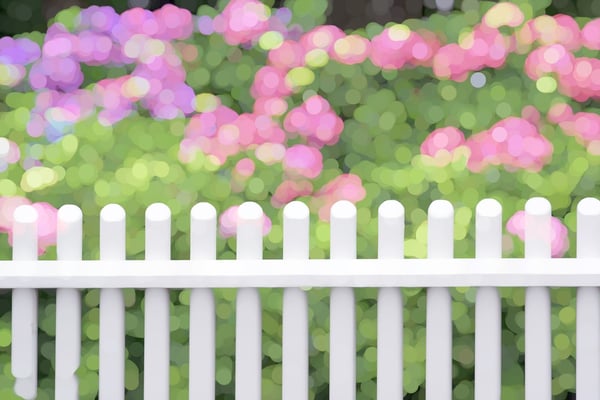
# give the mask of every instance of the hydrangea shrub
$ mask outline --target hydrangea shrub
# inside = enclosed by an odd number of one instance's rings
[[[264,258],[282,257],[282,206],[293,200],[305,201],[311,211],[311,258],[329,257],[329,208],[342,198],[356,204],[358,211],[358,258],[376,258],[377,206],[387,199],[398,199],[406,207],[406,257],[426,257],[427,208],[432,199],[448,199],[455,207],[455,253],[458,258],[474,256],[474,209],[479,199],[496,197],[503,206],[506,233],[503,237],[503,256],[523,256],[523,206],[528,197],[543,196],[553,203],[552,257],[574,256],[576,205],[582,197],[593,196],[600,171],[600,123],[596,103],[600,87],[600,19],[543,14],[550,1],[463,2],[461,12],[382,26],[374,23],[352,32],[321,24],[326,1],[314,0],[312,16],[306,1],[291,1],[277,11],[256,0],[221,1],[216,8],[201,6],[196,15],[168,4],[154,13],[137,7],[119,15],[110,7],[71,8],[60,13],[46,31],[0,38],[0,232],[8,234],[0,258],[11,259],[12,210],[21,204],[33,204],[40,216],[39,249],[41,259],[55,259],[55,211],[64,203],[78,204],[84,211],[84,259],[98,259],[99,211],[107,203],[120,203],[127,211],[127,258],[140,260],[144,254],[143,212],[150,203],[165,202],[173,214],[172,254],[175,259],[189,258],[189,211],[196,202],[209,201],[219,210],[218,259],[235,258],[236,208],[244,201],[257,201],[265,210]],[[553,394],[561,399],[574,389],[575,290],[553,288]],[[523,397],[523,288],[503,288],[503,399]],[[475,288],[454,288],[453,295],[455,398],[472,398]],[[425,297],[422,289],[406,289],[405,293],[405,391],[421,399],[425,372]],[[376,289],[357,289],[358,399],[375,399],[376,359]],[[281,289],[263,289],[263,397],[273,399],[281,397]],[[309,291],[311,331],[311,397],[326,398],[328,374],[328,290],[316,289]],[[235,290],[217,290],[217,392],[220,399],[233,397]],[[172,292],[172,398],[186,397],[189,290]],[[95,398],[97,390],[98,290],[84,291],[82,366],[79,371],[81,399]],[[142,291],[126,290],[128,355],[126,383],[128,399],[141,398],[143,343]],[[40,399],[52,397],[55,322],[52,292],[42,292]],[[10,303],[0,300],[0,359],[8,366],[10,339]],[[10,368],[0,375],[0,395],[10,399]]]

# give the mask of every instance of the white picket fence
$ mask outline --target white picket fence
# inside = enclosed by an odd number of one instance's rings
[[[483,200],[476,207],[476,259],[453,259],[453,206],[445,200],[433,201],[428,210],[428,259],[404,259],[404,207],[394,199],[382,203],[378,211],[378,260],[356,259],[356,208],[348,201],[337,202],[331,209],[330,260],[309,260],[309,212],[303,203],[293,202],[284,207],[283,260],[262,260],[262,210],[256,203],[246,202],[239,207],[236,260],[216,260],[216,211],[209,203],[198,203],[191,211],[191,260],[170,260],[171,216],[167,205],[155,203],[146,209],[145,260],[125,260],[125,210],[115,203],[104,207],[100,215],[100,260],[82,260],[82,212],[77,206],[65,205],[58,212],[57,261],[37,261],[37,216],[32,206],[20,206],[15,212],[13,261],[0,261],[0,288],[13,288],[11,368],[16,379],[15,392],[27,400],[37,397],[37,288],[57,288],[56,323],[56,400],[78,399],[78,384],[75,374],[80,362],[81,324],[81,302],[79,288],[100,288],[99,393],[100,400],[124,400],[125,321],[122,288],[145,288],[144,400],[169,400],[169,288],[191,288],[189,343],[189,399],[215,399],[215,312],[212,288],[238,288],[236,304],[235,399],[261,400],[262,324],[258,287],[285,287],[283,300],[282,387],[284,400],[308,400],[308,310],[306,294],[300,287],[330,287],[330,400],[356,399],[356,331],[354,287],[378,287],[377,364],[377,400],[403,398],[403,302],[400,287],[427,287],[426,392],[427,400],[452,400],[452,328],[450,287],[477,286],[475,345],[475,400],[499,400],[501,396],[501,305],[497,287],[526,287],[525,324],[525,392],[527,400],[551,400],[551,336],[549,287],[577,287],[576,392],[579,400],[598,400],[600,389],[600,200],[586,197],[577,206],[577,259],[550,259],[550,203],[542,198],[531,198],[526,204],[525,259],[501,259],[502,207],[496,200]]]

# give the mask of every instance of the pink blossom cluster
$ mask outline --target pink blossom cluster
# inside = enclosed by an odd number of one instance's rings
[[[590,99],[596,100],[600,99],[600,60],[595,58],[583,57],[579,57],[574,60],[572,72],[563,76],[559,74],[558,87],[560,92],[570,97],[579,102],[584,102]]]
[[[582,44],[586,47],[590,49],[596,50],[600,50],[600,19],[596,18],[588,22],[581,31],[581,36]]]
[[[291,85],[286,79],[286,72],[285,68],[276,68],[268,65],[260,68],[257,72],[254,80],[249,91],[255,100],[253,111],[259,114],[271,116],[279,116],[285,113],[288,109],[288,105],[285,98],[294,92]]]
[[[553,16],[543,15],[535,18],[526,22],[520,29],[515,32],[515,37],[519,46],[522,50],[526,50],[535,42],[543,46],[547,46],[557,44],[563,46],[570,51],[575,51],[579,50],[582,44],[587,47],[591,48],[586,41],[582,41],[582,35],[585,29],[581,31],[576,21],[570,16],[562,14],[558,14]]]
[[[550,141],[540,134],[536,126],[524,118],[510,117],[496,123],[489,129],[469,137],[466,143],[470,150],[470,154],[467,166],[472,172],[479,172],[489,165],[503,165],[518,169],[525,169],[535,172],[539,172],[543,166],[548,162],[552,155],[553,147]]]
[[[385,69],[399,69],[407,65],[431,66],[437,78],[465,81],[469,73],[486,67],[497,68],[503,65],[511,52],[525,53],[535,43],[544,46],[563,46],[568,52],[578,50],[582,45],[594,49],[599,47],[596,32],[599,23],[591,20],[581,32],[574,18],[565,15],[541,16],[524,23],[524,16],[517,5],[505,2],[494,5],[484,16],[481,23],[474,27],[472,32],[462,35],[458,43],[442,45],[433,33],[424,31],[414,32],[404,25],[390,26],[370,41],[356,35],[347,35],[335,26],[320,26],[302,35],[299,40],[287,39],[279,46],[269,51],[268,64],[263,74],[274,82],[268,88],[264,87],[262,72],[253,85],[253,94],[261,103],[259,109],[268,111],[263,97],[280,99],[294,89],[286,84],[284,77],[291,69],[308,65],[306,61],[316,56],[315,50],[324,52],[327,57],[344,64],[360,63],[369,58],[373,64]],[[596,87],[597,61],[581,58],[578,70],[562,77],[560,84],[562,92],[579,101],[584,101],[598,92]],[[529,61],[528,71],[543,71],[548,69],[545,61],[534,55]],[[497,29],[502,26],[508,26],[516,29],[513,35],[504,35]],[[569,59],[558,60],[557,70],[561,71],[568,67],[564,65]],[[238,0],[236,4],[242,4],[245,0]]]
[[[376,65],[386,69],[402,68],[406,64],[432,67],[434,74],[440,78],[464,80],[469,72],[487,67],[499,68],[511,51],[523,52],[524,48],[536,42],[547,47],[534,54],[526,68],[537,79],[549,73],[559,73],[561,90],[577,100],[594,93],[597,79],[597,60],[575,59],[569,54],[582,44],[590,48],[598,48],[598,23],[591,21],[580,33],[573,20],[566,16],[540,17],[523,24],[523,14],[516,5],[504,2],[494,5],[471,32],[461,35],[459,43],[442,45],[434,33],[423,31],[414,32],[404,25],[390,26],[370,41],[358,35],[348,35],[335,26],[319,26],[304,34],[285,27],[291,17],[288,9],[278,9],[273,16],[270,9],[256,0],[232,0],[216,18],[199,17],[195,25],[189,12],[170,5],[154,12],[136,8],[119,15],[109,7],[91,7],[83,11],[73,34],[57,23],[49,30],[39,60],[32,68],[30,82],[34,88],[73,92],[81,85],[80,62],[98,66],[109,63],[137,65],[132,74],[99,82],[93,90],[94,105],[101,107],[100,120],[108,125],[128,116],[136,102],[149,109],[154,117],[167,119],[194,112],[194,92],[185,83],[185,72],[170,40],[187,38],[196,27],[202,34],[221,33],[229,44],[247,46],[255,45],[264,33],[275,31],[281,33],[282,43],[270,50],[267,56],[268,64],[257,72],[251,91],[255,101],[253,113],[239,114],[221,105],[192,116],[181,143],[180,160],[190,162],[195,151],[201,150],[218,164],[222,164],[231,156],[245,150],[254,149],[256,158],[268,165],[281,162],[286,178],[277,189],[274,203],[310,194],[313,189],[308,179],[315,179],[322,170],[321,147],[337,143],[344,126],[327,101],[317,95],[307,98],[302,105],[289,111],[283,119],[283,130],[278,121],[288,110],[287,98],[305,84],[296,82],[293,77],[302,74],[305,83],[310,70],[326,64],[330,59],[345,64],[361,63],[368,58]],[[511,168],[539,170],[553,150],[548,141],[537,132],[535,112],[521,118],[511,117],[466,140],[459,130],[447,128],[437,131],[422,146],[422,153],[433,157],[441,150],[450,153],[463,146],[470,150],[469,168],[476,172],[489,164],[503,164]],[[55,136],[68,131],[69,124],[89,114],[90,102],[84,97],[82,109],[73,109],[70,98],[51,95],[49,100],[39,102],[54,110],[47,114],[42,105],[35,113],[29,128],[37,136],[43,131]],[[343,199],[361,198],[360,179],[350,174],[334,179],[314,194],[317,204],[321,204],[320,217],[328,216],[328,202]],[[233,179],[241,188],[254,172],[253,161],[248,159],[234,168]],[[502,26],[518,28],[513,35],[505,36],[497,29]],[[286,148],[287,141],[300,135],[304,143]]]
[[[508,55],[514,48],[514,38],[502,35],[498,29],[490,27],[484,24],[480,24],[475,27],[471,33],[466,36],[457,44],[449,44],[441,47],[437,52],[433,58],[433,72],[438,78],[447,79],[451,79],[457,81],[463,81],[468,77],[469,73],[487,67],[498,68],[504,64]]]
[[[591,154],[600,155],[600,115],[589,112],[578,112],[574,114],[570,106],[564,103],[557,103],[551,108],[548,114],[548,118],[552,123],[557,123],[566,135],[575,137],[578,142],[584,145]]]
[[[269,26],[270,9],[258,0],[232,0],[227,4],[222,13],[216,16],[213,21],[214,31],[223,35],[226,42],[231,45],[238,45],[245,42],[256,41],[262,34],[268,30]]]
[[[228,208],[220,215],[219,220],[219,233],[222,237],[227,238],[235,236],[237,232],[238,216],[238,212],[239,206],[235,205]],[[272,223],[269,217],[263,214],[263,235],[267,235],[270,231],[272,226]]]
[[[250,47],[257,43],[262,34],[270,31],[279,33],[284,37],[297,37],[301,30],[299,25],[292,26],[288,29],[287,25],[291,19],[291,13],[289,9],[284,7],[276,10],[272,15],[272,10],[259,1],[253,0],[233,0],[228,2],[222,13],[213,18],[203,15],[198,18],[196,24],[197,31],[205,35],[209,35],[214,33],[218,33],[222,35],[227,43],[231,45],[241,45],[245,47]]]
[[[283,163],[283,168],[287,176],[291,178],[305,178],[314,179],[321,173],[323,166],[323,157],[321,153],[317,148],[300,144],[289,147],[286,151]]]
[[[319,219],[326,221],[330,220],[330,210],[333,204],[340,200],[347,200],[353,203],[359,202],[366,197],[366,191],[359,176],[352,174],[343,174],[336,177],[313,194],[310,200],[309,205],[310,209],[314,211],[318,210]]]
[[[243,158],[237,162],[235,166],[232,171],[232,175],[231,186],[232,192],[237,193],[242,192],[248,179],[252,176],[255,171],[255,164],[253,160],[249,158]]]
[[[572,72],[573,68],[574,56],[562,44],[554,44],[540,47],[530,53],[526,59],[524,67],[525,72],[530,79],[537,80],[546,75],[546,74],[555,73],[560,76],[565,76]]]
[[[460,146],[465,144],[465,140],[464,133],[457,128],[449,126],[450,127],[445,127],[439,128],[431,132],[423,142],[420,148],[420,154],[431,157],[436,157],[440,151],[451,153]]]
[[[569,248],[568,231],[565,225],[561,221],[561,220],[555,217],[551,217],[551,229],[550,233],[551,237],[551,256],[559,258],[563,256]],[[518,236],[519,240],[525,241],[525,233],[526,215],[525,211],[517,211],[507,222],[506,227],[507,231],[512,234]]]
[[[56,244],[57,210],[51,204],[44,202],[39,202],[33,203],[26,198],[19,196],[0,196],[0,233],[8,233],[8,242],[12,247],[13,241],[13,227],[14,221],[13,214],[17,207],[23,205],[30,205],[34,207],[38,215],[38,220],[37,224],[38,228],[38,255],[43,255],[48,247]]]
[[[287,39],[282,42],[279,46],[269,51],[267,57],[267,62],[270,69],[283,72],[293,68],[300,67],[305,65],[305,46],[304,42]],[[322,33],[324,37],[328,37],[328,30]],[[301,39],[305,39],[305,35]]]
[[[286,116],[283,124],[286,131],[292,133],[296,133],[305,138],[308,145],[320,148],[326,145],[332,145],[338,142],[344,126],[341,118],[335,114],[327,100],[318,95],[313,95],[307,99],[298,107],[290,111]]]
[[[600,61],[594,58],[582,57],[577,58],[565,47],[561,44],[555,44],[538,48],[529,54],[525,63],[525,72],[531,79],[536,80],[548,74],[554,74],[558,80],[558,87],[560,92],[578,101],[586,101],[592,98],[596,99],[600,98]]]
[[[516,35],[517,41],[521,46],[525,45],[523,52],[529,48],[526,46],[536,41],[542,45],[528,55],[525,65],[525,72],[532,79],[536,80],[546,75],[551,74],[555,75],[558,81],[559,92],[564,94],[578,101],[586,101],[592,98],[597,100],[600,87],[600,62],[594,58],[582,57],[576,58],[572,52],[579,50],[583,46],[595,50],[600,49],[600,19],[595,19],[589,22],[580,30],[577,23],[572,17],[564,15],[557,15],[553,16],[541,16],[527,22]]]
[[[276,68],[268,65],[260,68],[256,73],[255,78],[251,87],[250,92],[252,96],[258,99],[267,98],[279,98],[289,96],[293,92],[291,87],[285,78],[287,71],[282,68]]]
[[[440,44],[438,38],[427,32],[416,33],[412,31],[404,25],[396,25],[385,29],[371,40],[371,52],[370,59],[374,65],[384,69],[398,69],[403,68],[406,64],[413,65],[430,66],[434,56],[440,49]]]
[[[182,162],[190,162],[195,152],[199,150],[212,156],[218,165],[224,164],[229,156],[236,154],[245,149],[267,143],[283,143],[285,139],[285,134],[274,120],[268,116],[251,113],[238,114],[228,107],[221,105],[220,101],[215,110],[194,115],[185,130],[184,137],[180,145],[180,152],[179,157]]]
[[[133,37],[137,35],[142,35],[165,41],[188,39],[192,34],[193,30],[192,15],[187,9],[177,7],[171,4],[167,4],[159,9],[152,12],[138,7],[130,9],[121,14],[120,19],[111,29],[111,35],[123,46]]]
[[[540,117],[533,113],[529,113],[529,120],[525,118],[509,117],[498,122],[489,129],[473,135],[466,139],[461,131],[453,127],[446,127],[437,129],[430,133],[421,146],[421,154],[431,157],[438,157],[441,150],[451,153],[461,146],[466,146],[469,150],[467,168],[473,172],[480,172],[490,165],[505,165],[509,170],[524,169],[537,172],[548,162],[552,155],[553,147],[550,141],[540,134],[535,124],[530,121]]]
[[[284,206],[288,203],[300,197],[309,196],[313,193],[313,186],[311,182],[307,180],[284,180],[277,188],[271,198],[271,204],[275,207],[279,208]]]

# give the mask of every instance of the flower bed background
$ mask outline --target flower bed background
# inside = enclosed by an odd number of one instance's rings
[[[497,198],[504,206],[504,256],[523,256],[523,206],[530,196],[546,196],[554,207],[552,255],[574,257],[575,209],[580,198],[594,195],[600,170],[600,120],[596,102],[600,87],[600,19],[543,14],[550,1],[462,2],[462,12],[383,26],[373,23],[347,34],[334,26],[321,26],[326,1],[290,1],[287,8],[273,10],[258,1],[235,0],[199,8],[197,15],[170,5],[154,12],[136,8],[119,15],[109,7],[72,8],[58,14],[45,33],[33,32],[0,39],[0,231],[7,233],[9,243],[0,245],[0,258],[11,259],[11,212],[20,204],[33,203],[40,214],[40,259],[55,259],[55,209],[68,202],[81,206],[84,213],[84,259],[98,259],[99,210],[108,203],[119,203],[127,210],[128,259],[144,258],[143,210],[153,202],[166,202],[173,214],[173,258],[189,258],[189,211],[196,202],[208,201],[219,211],[218,259],[235,258],[235,210],[244,200],[258,201],[266,213],[264,258],[282,257],[282,205],[296,198],[311,208],[311,258],[329,257],[329,206],[339,199],[350,200],[358,206],[358,258],[376,258],[377,206],[387,199],[398,199],[407,210],[406,257],[426,257],[426,209],[432,200],[445,198],[455,205],[455,256],[474,257],[473,209],[480,198]],[[553,289],[553,392],[558,400],[574,389],[575,290]],[[524,289],[501,289],[504,307],[503,354],[503,400],[523,397]],[[455,398],[469,399],[473,391],[474,288],[455,288],[453,294]],[[405,388],[409,398],[424,398],[425,297],[422,289],[409,289],[405,293]],[[358,399],[375,399],[376,290],[357,289]],[[263,397],[281,398],[281,290],[261,290],[263,305]],[[311,393],[318,399],[327,398],[328,360],[328,289],[312,289],[309,293],[311,329]],[[217,392],[220,399],[233,398],[234,290],[217,290]],[[143,292],[127,289],[127,399],[142,398]],[[189,291],[172,291],[172,398],[187,398],[187,335]],[[97,391],[98,290],[84,291],[84,339],[80,372],[82,399],[94,399]],[[53,292],[45,291],[40,294],[40,399],[52,397],[55,328]],[[0,397],[10,399],[10,303],[7,296],[0,296]]]

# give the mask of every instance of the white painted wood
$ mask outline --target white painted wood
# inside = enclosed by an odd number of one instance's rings
[[[452,400],[452,326],[451,297],[447,287],[430,287],[427,289],[426,344],[426,400]],[[434,200],[428,210],[428,258],[449,259],[453,257],[453,242],[454,209],[450,202],[443,200]]]
[[[576,392],[578,400],[596,400],[600,391],[600,287],[579,287],[577,293],[576,342]],[[578,203],[577,210],[577,237],[576,242],[577,248],[576,255],[578,259],[589,259],[600,258],[600,245],[598,241],[600,237],[600,200],[593,198],[585,198]]]
[[[15,391],[27,400],[37,397],[37,291],[31,288],[57,288],[57,332],[56,397],[67,400],[77,398],[77,380],[74,373],[79,364],[80,350],[81,300],[77,288],[100,287],[100,349],[99,396],[101,400],[124,400],[124,305],[121,287],[148,288],[146,328],[146,398],[168,399],[169,298],[167,288],[193,288],[190,311],[190,398],[214,398],[215,317],[212,287],[239,287],[236,308],[236,399],[257,400],[261,398],[262,337],[261,310],[257,287],[284,287],[283,400],[307,399],[308,393],[308,329],[306,295],[298,287],[331,287],[330,395],[332,399],[356,399],[356,325],[353,287],[378,287],[378,398],[398,398],[402,391],[402,299],[398,287],[428,287],[426,399],[443,400],[452,398],[451,352],[452,341],[451,300],[447,286],[477,286],[475,400],[500,399],[500,303],[496,287],[527,286],[525,314],[526,399],[549,399],[551,395],[551,357],[550,300],[548,286],[578,287],[577,328],[577,392],[583,400],[595,398],[600,390],[600,295],[599,246],[595,243],[600,232],[600,201],[589,198],[578,205],[577,259],[550,259],[550,205],[545,199],[533,198],[526,203],[525,259],[501,259],[501,206],[489,198],[477,206],[476,259],[453,259],[453,211],[451,203],[436,200],[429,209],[428,260],[403,259],[403,209],[399,202],[386,202],[379,208],[379,260],[356,260],[356,208],[349,202],[338,202],[332,209],[331,260],[308,260],[308,217],[304,204],[288,205],[284,211],[284,260],[262,260],[262,211],[256,203],[246,203],[239,208],[238,260],[216,260],[216,210],[205,202],[192,211],[190,260],[170,260],[170,214],[165,205],[159,205],[156,217],[147,209],[147,261],[125,261],[125,212],[119,205],[107,205],[101,212],[99,261],[81,261],[81,211],[75,206],[63,206],[58,214],[57,261],[37,261],[37,214],[31,206],[20,206],[15,213],[13,261],[0,261],[0,288],[13,288],[12,374],[16,377]]]
[[[55,383],[55,398],[65,400],[79,400],[77,372],[80,364],[81,350],[81,296],[78,289],[68,288],[59,288],[56,292],[56,341],[55,356],[56,360]],[[82,210],[74,205],[63,205],[57,212],[57,260],[82,260]]]
[[[330,369],[329,396],[330,400],[356,400],[356,323],[354,290],[350,287],[333,287],[330,294]],[[330,236],[330,259],[335,260],[346,260],[356,258],[356,207],[349,201],[343,200],[337,202],[331,207]]]
[[[145,290],[144,305],[144,400],[169,400],[170,346],[170,306],[169,289],[163,288],[150,288]],[[160,203],[153,203],[146,209],[145,218],[145,259],[150,260],[171,260],[171,212],[167,205]]]
[[[283,288],[282,343],[282,400],[308,400],[309,384],[308,380],[309,368],[309,352],[308,348],[309,340],[308,305],[305,291],[300,288]],[[283,260],[293,259],[304,260],[309,259],[309,209],[303,202],[295,201],[284,206],[283,239]]]
[[[99,326],[100,335],[99,340],[99,400],[123,400],[125,392],[125,310],[123,294],[121,289],[102,285],[109,288],[100,289]],[[126,219],[125,210],[117,204],[109,204],[102,208],[100,215],[100,259],[107,265],[111,265],[115,262],[125,260],[126,253],[125,249],[126,242],[125,227]],[[118,277],[113,276],[112,280],[118,281]],[[80,265],[81,269],[86,268]]]
[[[13,289],[12,296],[12,318],[11,371],[15,379],[15,393],[25,399],[35,399],[37,395],[37,367],[38,303],[37,290],[29,288]],[[14,210],[13,235],[13,260],[36,260],[38,256],[37,251],[38,244],[37,231],[38,213],[31,205],[21,205]]]
[[[207,260],[202,262],[186,260],[154,261],[139,260],[111,261],[86,260],[82,262],[66,261],[0,261],[0,288],[128,288],[229,288],[252,287],[441,287],[491,286],[502,287],[600,287],[600,272],[597,259],[556,258],[548,259],[529,259],[505,258],[499,259],[406,259],[400,261],[392,259],[371,260],[367,259],[345,260],[314,259],[308,260]]]
[[[548,287],[527,287],[526,291],[525,306],[525,400],[552,400],[551,355],[551,318],[550,295]],[[550,238],[551,226],[551,206],[547,199],[537,197],[529,199],[525,205],[525,258],[532,258],[545,259],[551,256]]]
[[[236,339],[235,382],[235,398],[241,400],[261,400],[262,364],[262,316],[261,303],[258,289],[241,286],[238,290],[236,298]],[[237,243],[237,259],[244,260],[262,260],[262,251],[263,223],[264,215],[262,210],[256,202],[245,202],[238,208]]]
[[[380,288],[378,292],[377,310],[377,400],[394,400],[403,398],[403,301],[401,289],[397,287]],[[387,200],[380,205],[378,211],[378,259],[402,259],[404,255],[405,210],[400,202],[393,200]],[[396,268],[402,268],[400,261]]]
[[[475,400],[501,400],[501,300],[497,288],[487,286],[478,288],[476,302],[475,329],[475,380],[474,384]],[[484,199],[477,204],[476,211],[476,258],[502,258],[502,208],[499,202],[493,199]]]
[[[215,341],[216,329],[214,296],[211,288],[196,288],[191,290],[190,299],[189,368],[189,399],[215,399]],[[216,260],[216,210],[210,203],[198,203],[192,208],[191,213],[190,235],[191,239],[190,248],[190,259],[197,262],[194,267],[199,270],[205,268],[204,260]]]

